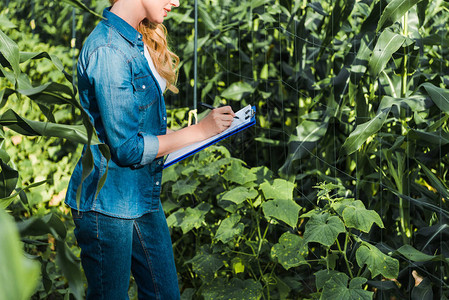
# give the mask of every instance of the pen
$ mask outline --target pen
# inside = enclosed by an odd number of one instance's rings
[[[199,105],[204,107],[205,108],[212,110],[216,108],[215,107],[209,104],[203,102],[199,102]]]
[[[203,102],[199,102],[199,105],[211,110],[215,109],[217,108],[209,104]],[[237,116],[233,117],[236,119],[239,119],[239,117]]]

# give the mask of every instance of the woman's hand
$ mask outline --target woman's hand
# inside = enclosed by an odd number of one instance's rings
[[[225,106],[214,109],[203,119],[199,123],[176,131],[168,134],[157,136],[159,143],[159,148],[157,157],[161,157],[188,145],[199,142],[218,134],[227,129],[231,124],[235,115],[230,106]]]
[[[224,106],[212,110],[207,116],[198,123],[198,126],[203,134],[203,138],[206,139],[220,133],[230,127],[231,124],[235,116],[235,114],[230,106]]]

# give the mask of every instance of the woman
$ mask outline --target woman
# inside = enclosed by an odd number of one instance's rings
[[[137,283],[139,299],[179,299],[179,290],[170,236],[159,198],[164,155],[190,144],[206,139],[228,128],[235,114],[229,106],[215,109],[197,124],[166,135],[166,112],[162,93],[166,88],[176,92],[176,69],[179,59],[167,47],[163,21],[172,8],[179,5],[179,0],[111,0],[111,7],[104,10],[103,18],[87,39],[80,54],[78,65],[78,80],[80,100],[95,126],[99,139],[109,146],[112,157],[108,164],[96,145],[91,147],[94,159],[94,169],[80,186],[83,175],[81,160],[76,166],[69,184],[66,201],[71,208],[76,227],[75,234],[81,250],[81,260],[88,282],[87,299],[126,299],[131,271]],[[107,170],[107,176],[103,187],[96,196],[100,180]],[[80,207],[76,202],[77,191],[81,197]]]

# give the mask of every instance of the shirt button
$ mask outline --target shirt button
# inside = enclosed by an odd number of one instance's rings
[[[147,87],[144,85],[142,85],[142,89],[145,89]]]
[[[164,122],[166,119],[166,117],[163,117]]]
[[[156,181],[155,185],[156,183],[157,187],[159,185],[159,181]]]
[[[145,52],[141,51],[141,54],[144,55],[144,53]]]
[[[161,165],[162,163],[162,161],[158,161],[158,165]]]

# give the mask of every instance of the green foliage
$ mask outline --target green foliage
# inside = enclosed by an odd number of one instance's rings
[[[381,274],[386,278],[394,279],[398,276],[399,268],[399,264],[397,260],[390,257],[386,255],[374,246],[367,243],[363,243],[357,250],[356,256],[358,265],[361,267],[366,264],[372,275],[374,277]]]
[[[84,281],[78,258],[73,252],[80,253],[75,247],[72,225],[68,222],[69,232],[64,224],[68,210],[61,205],[63,200],[73,164],[79,156],[73,154],[77,148],[77,143],[99,144],[93,126],[76,98],[77,91],[72,82],[73,77],[65,69],[73,65],[76,51],[60,44],[64,32],[57,36],[51,15],[59,22],[72,13],[71,6],[65,6],[58,12],[45,9],[39,10],[47,20],[36,27],[36,8],[42,4],[59,6],[58,2],[48,1],[33,3],[26,1],[15,1],[1,8],[0,49],[0,86],[1,162],[1,173],[2,180],[0,206],[9,210],[14,217],[28,257],[34,261],[33,268],[20,265],[14,256],[20,253],[1,255],[10,258],[10,264],[2,263],[13,276],[3,281],[8,287],[1,290],[12,294],[0,298],[11,299],[26,299],[33,295],[33,299],[53,297],[64,297],[69,298],[71,293],[76,299],[82,299],[84,295]],[[41,280],[37,283],[38,275],[36,261],[41,265]],[[100,145],[107,158],[109,151],[105,145]],[[33,18],[29,24],[24,16],[30,13]],[[87,169],[92,168],[92,163],[88,161],[83,163]],[[10,239],[15,238],[14,232],[6,231]],[[46,34],[50,34],[52,38],[40,41]],[[20,284],[22,291],[14,290],[16,284]],[[80,1],[70,1],[75,3],[86,8]],[[8,250],[2,242],[1,251]],[[11,247],[16,247],[15,241],[11,241]],[[41,32],[39,26],[45,23],[44,28]],[[27,283],[22,282],[23,278],[29,278]],[[20,272],[29,272],[25,277]],[[7,275],[2,272],[2,278]],[[22,278],[15,278],[19,274]]]
[[[320,184],[317,202],[319,206],[301,215],[302,222],[298,225],[298,214],[302,207],[296,203],[299,199],[294,184],[283,179],[275,178],[268,172],[261,172],[260,168],[249,168],[240,160],[230,157],[229,152],[222,147],[209,147],[190,159],[170,167],[163,176],[163,190],[172,192],[163,194],[164,210],[170,214],[167,220],[172,231],[178,268],[186,295],[208,299],[234,299],[236,294],[230,289],[240,289],[241,281],[250,282],[248,290],[240,291],[246,295],[244,299],[275,298],[281,295],[297,298],[305,292],[288,282],[292,279],[291,269],[312,278],[313,270],[326,269],[340,275],[323,278],[317,275],[317,290],[323,299],[336,292],[340,298],[361,296],[370,299],[374,293],[363,289],[368,279],[374,279],[380,275],[386,278],[397,278],[399,270],[399,261],[384,253],[366,240],[374,224],[382,228],[383,222],[375,211],[366,209],[361,201],[332,195],[333,189],[339,189],[341,193],[347,193],[340,185]],[[184,182],[194,177],[197,181],[193,193],[180,193],[186,188],[178,182]],[[229,172],[234,168],[248,175],[245,181],[238,172]],[[363,272],[365,266],[371,272]],[[213,168],[215,172],[210,172],[207,168]],[[342,272],[349,272],[349,277]],[[361,275],[352,276],[357,272]]]
[[[230,104],[235,108],[251,104],[257,107],[257,127],[222,143],[230,150],[212,148],[199,154],[189,163],[185,162],[165,170],[162,196],[172,233],[184,299],[233,299],[358,298],[367,299],[408,298],[425,299],[449,297],[449,287],[447,283],[449,218],[447,178],[449,142],[448,50],[449,36],[447,1],[362,0],[358,1],[244,0],[236,4],[229,0],[199,0],[198,86],[201,100],[215,105]],[[64,221],[66,210],[59,204],[75,161],[76,142],[89,140],[90,127],[74,99],[76,93],[63,70],[72,68],[78,49],[99,18],[88,12],[76,11],[76,38],[72,36],[72,7],[56,1],[42,0],[37,1],[15,0],[1,10],[0,98],[3,129],[0,133],[3,143],[1,152],[1,206],[11,211],[18,221],[52,214]],[[175,129],[186,125],[188,107],[193,105],[193,3],[182,2],[181,7],[172,11],[166,23],[174,49],[181,59],[179,83],[180,95],[166,95],[170,125]],[[69,282],[56,262],[72,260],[57,260],[53,246],[61,235],[33,238],[35,244],[24,248],[41,259],[44,271],[35,298],[68,294]],[[52,138],[23,136],[9,129],[34,136],[45,134],[43,124],[52,125],[51,135],[72,137],[73,141]],[[107,4],[106,0],[94,0],[88,5],[98,14]],[[65,242],[69,248],[74,244],[69,225]],[[421,284],[411,275],[413,270],[420,270]],[[82,2],[69,0],[77,7],[83,7]],[[328,184],[315,188],[320,181]]]
[[[324,213],[320,214],[312,214],[310,219],[306,226],[304,236],[305,240],[309,243],[312,242],[316,242],[321,244],[327,247],[329,247],[335,243],[339,234],[345,232],[345,227],[343,222],[336,216],[332,216],[328,213]]]
[[[7,272],[0,272],[0,299],[14,299],[23,300],[28,299],[33,293],[39,277],[39,269],[37,263],[24,256],[23,247],[19,239],[19,235],[15,226],[13,218],[7,214],[4,210],[0,208],[0,226],[2,229],[0,232],[0,238],[1,242],[0,247],[0,263],[3,270],[7,270]]]
[[[362,285],[366,283],[367,279],[358,277],[351,279],[344,273],[336,273],[326,280],[323,288],[323,292],[320,299],[337,299],[341,300],[346,299],[355,299],[372,299],[373,292],[367,291],[362,288]],[[350,279],[349,285],[348,287],[348,282]]]
[[[279,243],[273,245],[271,252],[271,256],[276,260],[287,270],[292,267],[296,267],[307,263],[304,257],[306,257],[308,250],[307,245],[304,241],[304,239],[297,235],[287,232],[285,232],[279,239]]]

